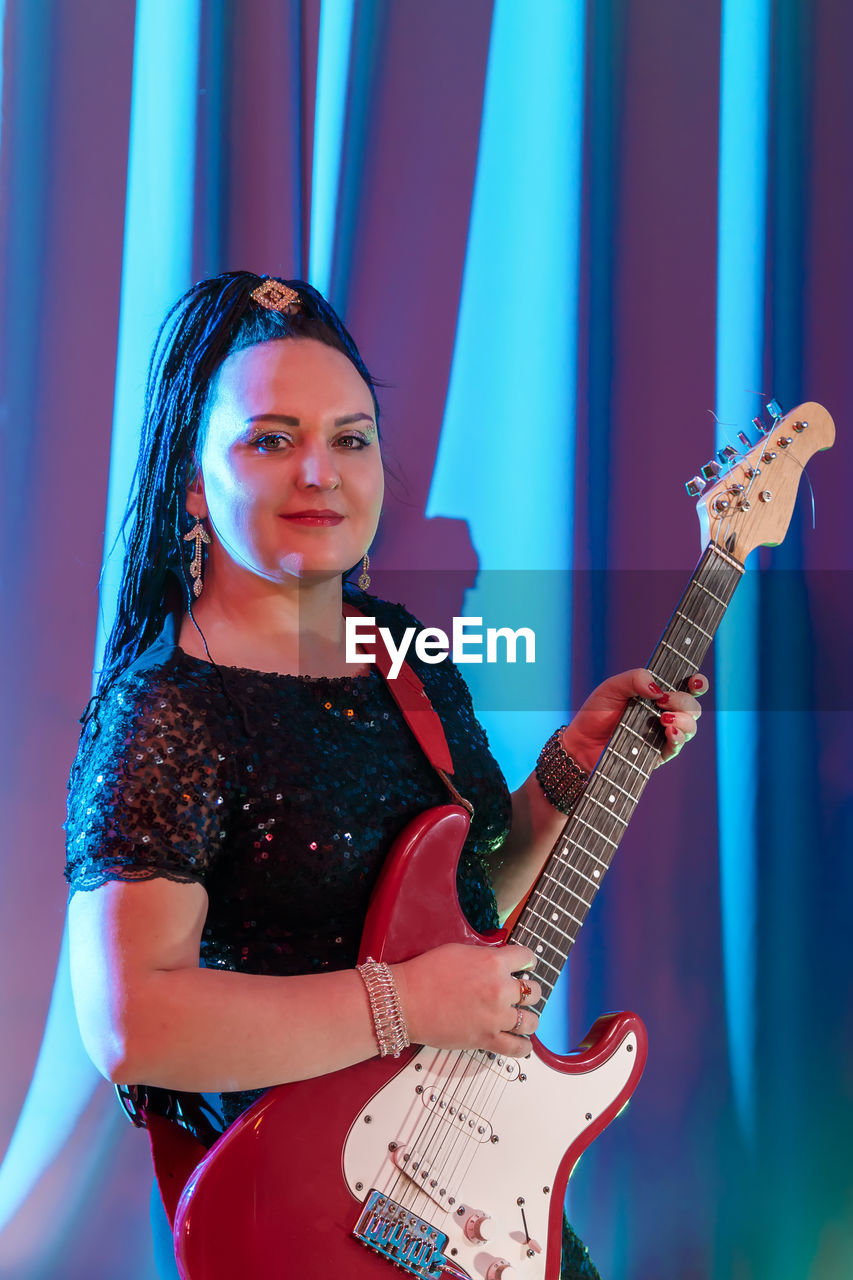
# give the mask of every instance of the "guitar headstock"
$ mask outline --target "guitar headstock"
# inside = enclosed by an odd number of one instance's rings
[[[697,506],[702,532],[702,547],[712,540],[740,562],[758,545],[777,545],[784,539],[792,514],[801,475],[807,462],[815,452],[831,448],[835,438],[834,422],[827,410],[815,402],[805,402],[784,416],[775,401],[769,401],[768,410],[772,416],[772,425],[767,427],[759,417],[752,420],[761,437],[754,445],[742,431],[738,436],[746,451],[742,453],[730,445],[717,452],[718,461],[709,462],[686,486],[690,496],[699,496]]]

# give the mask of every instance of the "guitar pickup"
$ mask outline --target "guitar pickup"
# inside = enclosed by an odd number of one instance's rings
[[[445,1098],[440,1091],[426,1087],[421,1097],[424,1106],[435,1114],[450,1127],[459,1131],[469,1138],[477,1142],[486,1143],[492,1141],[493,1131],[489,1122],[464,1105],[460,1106],[452,1097]]]

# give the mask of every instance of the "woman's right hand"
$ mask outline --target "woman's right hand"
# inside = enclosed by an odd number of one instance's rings
[[[525,972],[523,982],[513,974],[531,970],[535,961],[531,949],[516,944],[494,947],[449,943],[392,967],[411,1043],[450,1049],[480,1049],[507,1056],[529,1056],[529,1038],[538,1026],[538,1015],[531,1006],[540,1002],[541,986]]]

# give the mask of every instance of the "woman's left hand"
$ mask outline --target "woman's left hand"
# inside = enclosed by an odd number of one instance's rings
[[[562,737],[563,748],[586,770],[594,766],[616,727],[630,699],[636,696],[648,699],[657,705],[666,737],[660,763],[672,759],[695,734],[701,711],[697,698],[703,695],[709,687],[707,678],[698,673],[689,679],[689,692],[676,691],[668,693],[661,690],[648,670],[639,668],[610,677],[592,692],[564,731]]]

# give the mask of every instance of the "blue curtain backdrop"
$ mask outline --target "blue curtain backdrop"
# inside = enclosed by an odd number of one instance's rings
[[[715,681],[695,744],[652,782],[550,1007],[542,1039],[564,1050],[607,1008],[636,1009],[650,1030],[649,1066],[630,1107],[583,1157],[570,1184],[570,1212],[606,1280],[840,1280],[853,1274],[853,973],[848,936],[853,901],[850,658],[853,447],[844,411],[853,398],[853,83],[853,8],[826,0],[300,0],[0,0],[0,356],[3,751],[0,863],[0,1276],[16,1280],[153,1280],[147,1151],[84,1056],[71,1010],[64,942],[63,822],[65,782],[115,586],[112,546],[134,456],[144,362],[160,314],[195,277],[237,267],[308,277],[331,295],[380,380],[392,485],[375,557],[377,587],[435,624],[466,610],[497,626],[533,618],[544,639],[534,685],[472,683],[495,748],[513,784],[528,771],[545,736],[605,673],[645,661],[699,553],[698,522],[682,483],[760,410],[763,396],[825,402],[839,424],[836,448],[811,462],[785,545],[752,556],[748,582],[705,668]]]

